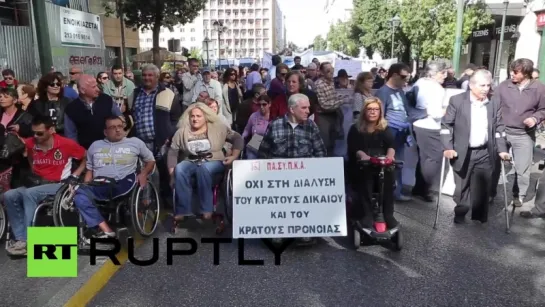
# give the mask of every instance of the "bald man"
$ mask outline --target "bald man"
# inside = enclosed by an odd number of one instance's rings
[[[113,98],[105,94],[101,93],[96,80],[93,76],[84,74],[79,77],[77,85],[79,93],[79,97],[72,102],[66,107],[64,120],[65,128],[65,136],[77,142],[87,150],[93,142],[104,139],[104,128],[106,119],[113,116],[121,116],[122,114],[119,109]]]
[[[69,70],[70,80],[70,87],[72,87],[77,93],[78,91],[77,83],[81,76],[83,71],[82,70],[81,68],[76,66],[72,66]]]

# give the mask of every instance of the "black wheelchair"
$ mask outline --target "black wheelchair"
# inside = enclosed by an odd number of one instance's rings
[[[232,192],[233,188],[232,175],[232,167],[228,166],[224,173],[220,173],[213,175],[212,181],[213,207],[212,221],[216,227],[215,232],[219,235],[223,233],[227,225],[228,224],[232,224],[232,214],[233,210],[232,205]],[[201,164],[208,161],[212,156],[208,153],[199,153],[195,156],[189,159],[193,163]],[[193,188],[193,193],[195,194],[197,190],[196,176],[191,176],[191,185]],[[173,220],[176,204],[176,196],[175,187],[173,187],[173,213],[170,218]],[[176,222],[172,222],[169,226],[171,232],[175,232],[178,226]]]
[[[133,233],[145,237],[149,237],[155,233],[160,217],[160,198],[156,186],[149,180],[145,188],[143,188],[136,182],[134,186],[128,193],[114,197],[109,200],[92,200],[111,227],[113,227],[118,232],[124,229],[131,229]],[[89,230],[85,222],[75,206],[74,199],[77,190],[81,186],[112,186],[116,184],[115,180],[111,178],[101,177],[96,177],[89,183],[66,184],[58,191],[53,204],[53,215],[54,225],[59,227],[72,226],[77,226],[79,230],[79,242],[80,246],[86,241],[85,235]],[[150,221],[147,217],[151,217]]]

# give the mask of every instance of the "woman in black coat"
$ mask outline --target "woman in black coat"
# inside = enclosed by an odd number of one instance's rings
[[[55,124],[55,130],[57,134],[64,136],[64,112],[66,107],[70,102],[69,98],[64,97],[63,83],[56,73],[49,73],[41,78],[38,83],[37,92],[38,98],[29,105],[27,110],[33,117],[38,115],[51,117]]]
[[[7,135],[11,133],[18,135],[22,139],[33,136],[31,128],[32,116],[17,106],[17,91],[12,89],[0,89],[0,132],[3,132],[0,141],[0,149],[4,148]],[[10,185],[12,189],[21,185],[21,179],[25,177],[30,171],[30,167],[27,158],[21,153],[5,159],[0,159],[0,173],[4,173],[12,167],[12,173]]]

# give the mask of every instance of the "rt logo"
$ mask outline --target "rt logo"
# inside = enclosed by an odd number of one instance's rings
[[[77,242],[78,236],[76,227],[28,227],[27,234],[27,277],[77,277],[78,273],[78,255]]]

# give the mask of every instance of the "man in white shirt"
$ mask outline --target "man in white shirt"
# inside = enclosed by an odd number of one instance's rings
[[[418,147],[419,160],[417,165],[415,177],[415,185],[412,191],[413,196],[419,197],[428,202],[434,202],[430,191],[438,187],[443,155],[440,137],[441,121],[447,105],[443,105],[445,90],[442,85],[447,74],[447,66],[443,63],[434,63],[428,65],[425,69],[424,75],[416,82],[411,90],[416,98],[416,106],[407,106],[406,110],[408,114],[409,121],[413,123],[413,130]]]
[[[453,198],[456,203],[454,222],[458,224],[465,223],[465,216],[471,207],[472,209],[471,219],[487,223],[490,189],[489,189],[492,179],[492,171],[499,159],[510,160],[505,139],[505,127],[501,121],[500,103],[497,99],[489,100],[489,94],[492,82],[492,74],[486,70],[477,70],[469,80],[469,91],[451,97],[446,113],[442,120],[441,138],[444,150],[443,154],[445,158],[450,159],[454,174],[456,186]]]

